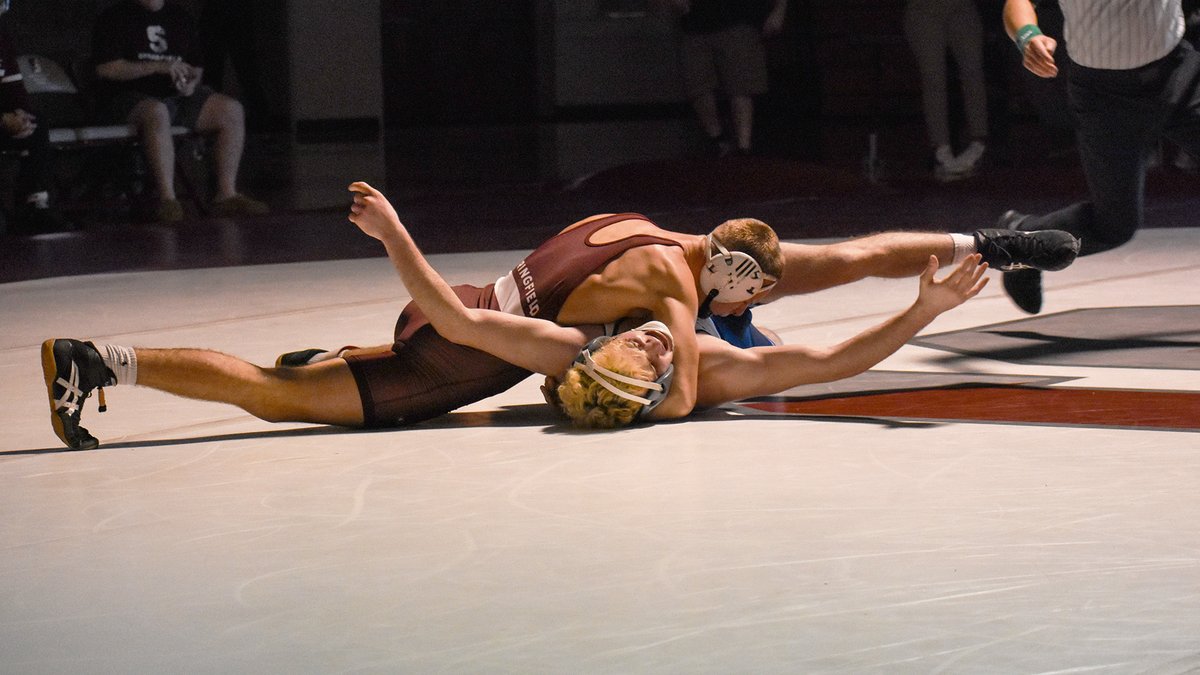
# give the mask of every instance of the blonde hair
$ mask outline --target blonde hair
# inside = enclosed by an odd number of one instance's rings
[[[567,371],[557,389],[557,394],[562,409],[578,428],[614,428],[626,426],[632,423],[642,408],[643,404],[620,397],[602,386],[583,370],[582,365],[576,364]],[[599,366],[630,377],[651,381],[656,379],[657,373],[644,352],[626,340],[612,340],[591,355],[594,361]],[[631,394],[642,396],[647,392],[646,388],[610,380],[611,384]]]
[[[725,221],[712,231],[712,236],[719,241],[730,251],[739,251],[745,253],[758,262],[764,273],[776,279],[781,278],[783,273],[783,255],[777,235],[771,227],[759,220],[751,218],[739,218]]]

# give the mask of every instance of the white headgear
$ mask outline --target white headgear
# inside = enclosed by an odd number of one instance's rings
[[[767,277],[758,261],[741,251],[729,251],[711,234],[706,236],[708,243],[709,259],[700,270],[700,290],[717,302],[743,302],[751,298],[768,286]],[[713,247],[718,251],[712,254]]]

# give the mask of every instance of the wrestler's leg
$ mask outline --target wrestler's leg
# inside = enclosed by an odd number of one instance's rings
[[[982,254],[984,262],[997,269],[1029,267],[1046,270],[1062,269],[1074,261],[1080,242],[1066,233],[1050,230],[1039,232],[1016,232],[997,228],[979,230],[971,234],[926,232],[886,232],[824,245],[781,243],[784,259],[784,275],[768,295],[768,300],[789,295],[814,292],[870,277],[897,278],[917,276],[923,272],[931,255],[936,256],[943,269],[975,253]]]
[[[137,348],[137,384],[188,398],[232,404],[261,419],[273,422],[305,422],[360,427],[363,422],[363,411],[358,388],[345,360],[334,359],[303,368],[264,368],[220,352],[198,349],[163,349]]]
[[[781,244],[784,256],[784,275],[770,295],[772,299],[789,295],[818,291],[870,277],[899,278],[919,275],[925,269],[930,255],[936,255],[943,266],[949,265],[955,257],[954,239],[947,233],[886,232],[824,245],[798,244],[785,242]]]
[[[69,447],[76,450],[96,448],[99,443],[81,424],[84,402],[97,391],[101,413],[105,408],[104,388],[120,385],[140,385],[189,398],[232,404],[266,421],[292,421],[362,427],[364,415],[360,391],[346,361],[338,359],[304,368],[263,368],[215,350],[136,348],[66,339],[48,339],[42,344],[41,358],[54,432]]]

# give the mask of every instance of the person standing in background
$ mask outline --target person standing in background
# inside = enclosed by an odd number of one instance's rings
[[[904,31],[915,58],[921,79],[922,102],[926,131],[934,152],[934,177],[941,183],[968,177],[974,173],[985,152],[988,132],[987,97],[983,61],[983,28],[975,0],[907,0],[904,17]],[[961,84],[967,129],[971,140],[961,154],[954,154],[950,127],[947,62],[947,51],[953,57]]]
[[[660,0],[677,17],[681,31],[680,56],[685,92],[694,110],[701,128],[711,142],[714,154],[724,156],[732,153],[749,154],[752,147],[754,111],[754,97],[768,91],[768,79],[763,38],[777,34],[782,30],[787,10],[787,0],[767,0],[763,2],[750,2],[743,0]],[[718,92],[728,99],[731,134],[722,121]]]

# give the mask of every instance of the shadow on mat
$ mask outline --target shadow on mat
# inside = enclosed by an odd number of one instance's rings
[[[566,427],[569,431],[571,426],[544,403],[503,406],[499,411],[453,412],[409,426],[361,429],[326,425],[291,429],[268,429],[259,431],[140,441],[101,442],[100,446],[92,450],[74,450],[64,447],[42,448],[0,451],[0,457],[11,456],[64,453],[186,445],[198,443],[336,435],[402,433],[409,429],[440,429],[490,427],[496,428],[546,426],[552,431],[557,427]]]
[[[9,456],[80,452],[92,452],[108,450],[185,445],[199,443],[328,435],[337,434],[379,433],[394,430],[390,429],[356,429],[332,426],[315,426],[296,429],[266,430],[257,432],[246,432],[167,439],[136,441],[126,441],[107,443],[102,441],[99,447],[91,450],[75,450],[63,447],[5,451],[0,451],[0,457]]]
[[[986,358],[1014,362],[1036,361],[1042,363],[1052,362],[1054,357],[1105,352],[1118,352],[1151,349],[1174,349],[1191,350],[1200,347],[1200,341],[1171,339],[1172,335],[1191,335],[1192,331],[1165,332],[1144,336],[1133,336],[1114,338],[1092,338],[1046,334],[1034,331],[994,330],[983,333],[1027,342],[1018,346],[982,351],[940,344],[932,340],[921,341],[924,345],[953,350],[955,354],[942,357],[939,361],[950,362],[968,358]],[[1182,364],[1174,367],[1186,367]]]
[[[772,412],[749,407],[740,402],[689,416],[686,421],[713,422],[721,422],[739,419],[758,420],[778,420],[785,421],[807,420],[825,423],[848,424],[869,424],[888,429],[909,429],[932,428],[946,426],[947,422],[922,420],[909,420],[867,415]],[[770,397],[774,401],[787,401],[790,397]],[[805,397],[793,399],[799,401],[812,400]]]

